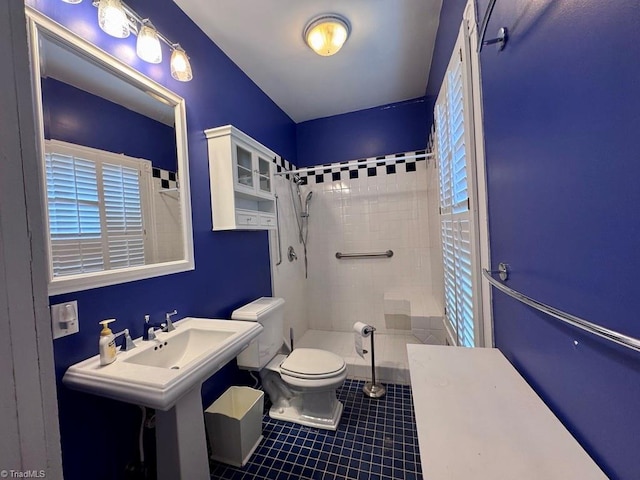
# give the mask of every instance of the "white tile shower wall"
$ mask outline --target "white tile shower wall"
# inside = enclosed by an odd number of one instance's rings
[[[313,176],[303,190],[314,192],[310,210],[308,250],[309,254],[308,307],[309,328],[320,330],[349,331],[356,320],[375,325],[381,332],[387,332],[383,311],[385,292],[407,290],[423,292],[426,297],[433,297],[432,259],[439,254],[431,251],[430,212],[428,197],[428,170],[426,161],[414,162],[417,171],[406,171],[406,164],[396,164],[396,173],[388,174],[384,165],[359,169],[359,177],[332,181],[332,175],[324,174],[325,180],[321,183],[315,183]],[[390,249],[394,252],[393,258],[351,259],[336,260],[335,252],[383,252]],[[368,168],[376,168],[376,176],[368,176]]]
[[[154,261],[161,262],[174,261],[180,259],[183,255],[181,217],[180,213],[179,192],[174,190],[172,191],[166,189],[177,188],[177,182],[174,180],[168,180],[165,178],[153,177],[153,209],[155,222],[156,238]],[[160,175],[164,176],[170,172],[164,170],[160,170]]]
[[[443,281],[444,275],[443,268],[441,231],[439,213],[439,177],[435,160],[430,166],[427,171],[427,201],[430,214],[429,219],[429,241],[431,248],[430,253],[433,296],[439,311],[444,312],[444,286]]]
[[[280,237],[280,252],[278,247],[277,236],[277,231],[270,231],[269,236],[271,263],[273,296],[285,298],[285,338],[289,338],[289,328],[293,327],[295,340],[301,338],[308,328],[308,323],[306,310],[307,288],[307,282],[304,276],[304,256],[303,247],[299,240],[298,230],[290,187],[290,181],[284,176],[274,176],[275,191],[278,197],[278,216]],[[292,245],[299,259],[290,262],[287,257],[287,248]],[[294,195],[296,190],[293,185]]]

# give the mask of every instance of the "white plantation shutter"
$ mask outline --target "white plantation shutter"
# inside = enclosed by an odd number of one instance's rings
[[[453,222],[446,215],[441,220],[443,257],[444,265],[444,279],[445,305],[447,313],[456,311],[456,288],[454,238],[453,227]]]
[[[450,160],[451,154],[451,144],[449,136],[449,123],[447,101],[441,103],[437,103],[435,119],[436,125],[436,145],[439,162],[440,172],[440,205],[441,209],[449,208],[452,203],[452,193],[451,170],[452,165]]]
[[[50,252],[54,277],[129,267],[145,264],[145,204],[141,179],[150,169],[150,162],[98,150],[57,141],[47,141],[45,154],[50,240]]]
[[[71,156],[51,153],[46,155],[47,199],[48,197],[49,226],[51,242],[51,254],[54,276],[84,273],[103,270],[104,266],[96,170],[95,162]]]
[[[104,191],[104,208],[106,220],[107,241],[110,269],[141,265],[145,264],[144,239],[144,230],[140,190],[140,174],[138,169],[105,163],[102,169],[102,175]]]
[[[452,206],[454,212],[459,212],[468,210],[467,164],[467,158],[465,144],[465,134],[464,107],[462,66],[461,53],[453,64],[454,69],[447,74],[448,80],[447,97],[448,97],[451,158]]]
[[[454,222],[454,246],[455,270],[456,326],[459,345],[468,346],[475,346],[474,326],[473,283],[470,224],[470,220],[461,218]]]
[[[474,298],[474,244],[472,214],[469,201],[470,191],[468,182],[470,167],[469,148],[471,144],[469,133],[470,127],[464,124],[470,113],[466,111],[469,99],[465,95],[465,78],[466,72],[463,52],[465,37],[461,30],[435,106],[436,137],[436,150],[440,179],[440,206],[443,253],[445,301],[447,325],[458,345],[471,347],[476,345],[476,302]]]

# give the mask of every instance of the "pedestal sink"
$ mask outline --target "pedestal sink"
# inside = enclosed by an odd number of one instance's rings
[[[176,330],[166,333],[158,332],[155,340],[143,341],[139,339],[134,342],[137,348],[124,352],[119,352],[114,363],[101,367],[98,355],[69,367],[62,380],[69,388],[156,409],[156,437],[159,480],[174,480],[178,479],[201,480],[210,479],[201,395],[201,386],[203,382],[241,352],[262,330],[262,326],[256,322],[195,318],[186,318],[174,323]]]

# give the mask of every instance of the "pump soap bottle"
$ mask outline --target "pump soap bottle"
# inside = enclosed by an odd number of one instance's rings
[[[107,319],[99,322],[103,327],[100,333],[99,345],[100,365],[107,365],[115,361],[116,355],[115,338],[112,332],[108,327],[108,324],[115,321],[117,319]]]

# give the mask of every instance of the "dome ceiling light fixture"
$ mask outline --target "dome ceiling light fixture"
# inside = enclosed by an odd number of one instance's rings
[[[313,51],[322,56],[330,56],[336,54],[342,47],[348,38],[351,30],[350,22],[344,17],[338,14],[324,14],[316,17],[309,21],[303,31],[303,37],[306,43]]]

